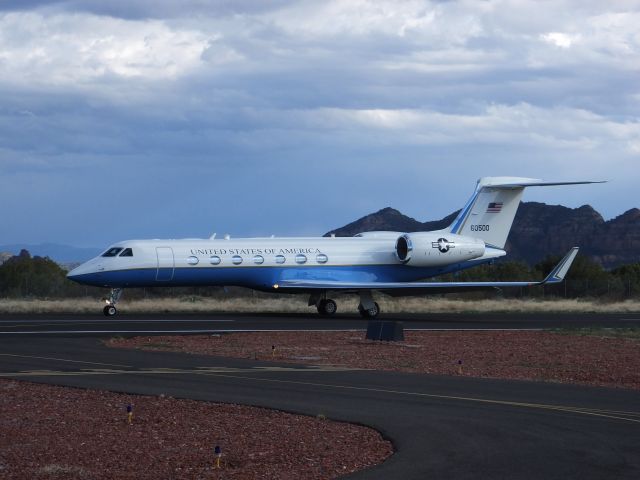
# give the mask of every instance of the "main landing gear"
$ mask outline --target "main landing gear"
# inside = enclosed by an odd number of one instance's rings
[[[360,302],[358,306],[358,310],[360,314],[363,318],[372,319],[376,318],[380,312],[380,308],[377,302],[374,301],[370,290],[364,291],[359,291],[360,298]]]
[[[311,306],[315,305],[320,315],[325,316],[333,316],[337,311],[337,305],[334,300],[326,298],[326,292],[321,292],[310,295],[308,305]],[[360,293],[360,302],[358,306],[358,311],[363,318],[370,319],[376,318],[380,312],[380,308],[377,302],[374,302],[370,291],[364,291]]]
[[[111,290],[110,295],[106,300],[107,305],[103,309],[103,314],[108,317],[114,317],[117,313],[116,305],[121,297],[123,292],[123,288],[115,288]]]
[[[358,310],[360,314],[363,318],[371,319],[375,318],[379,315],[380,311],[380,308],[377,302],[374,302],[373,307],[366,309],[360,303],[358,306]]]
[[[337,305],[335,301],[331,299],[326,299],[326,292],[319,292],[311,294],[308,303],[309,306],[316,306],[318,313],[323,316],[331,316],[335,314],[337,310]]]
[[[331,316],[335,314],[337,310],[337,305],[335,301],[331,299],[322,299],[318,302],[317,306],[318,314],[325,316]]]

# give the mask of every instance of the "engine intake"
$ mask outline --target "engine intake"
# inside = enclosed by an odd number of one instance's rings
[[[411,240],[409,236],[405,234],[399,237],[396,242],[396,255],[399,260],[404,263],[410,260],[413,248]]]

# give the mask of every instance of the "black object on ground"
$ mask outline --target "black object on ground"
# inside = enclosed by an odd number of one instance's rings
[[[392,321],[369,321],[367,328],[366,339],[370,340],[387,341],[404,341],[404,331],[402,322]]]

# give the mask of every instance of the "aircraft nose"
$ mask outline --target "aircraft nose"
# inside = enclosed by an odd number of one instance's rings
[[[92,267],[91,262],[86,262],[73,269],[67,273],[66,277],[71,280],[77,281],[83,276],[88,274],[93,273],[94,269]]]
[[[78,267],[77,267],[68,272],[66,276],[68,279],[73,280],[79,276],[80,274],[81,266],[80,266]]]

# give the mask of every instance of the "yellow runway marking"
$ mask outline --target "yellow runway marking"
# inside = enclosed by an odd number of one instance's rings
[[[640,424],[640,419],[630,418],[625,418],[629,416],[633,417],[640,416],[640,413],[634,412],[620,412],[569,406],[528,403],[486,399],[470,397],[453,396],[432,394],[372,388],[368,387],[359,387],[344,385],[340,385],[284,380],[257,378],[202,372],[207,375],[252,380],[266,382],[296,384],[300,385],[324,387],[349,390],[366,391],[378,393],[385,393],[438,399],[466,401],[470,402],[511,406],[538,409],[552,410],[593,416],[626,421]]]
[[[0,372],[0,377],[43,376],[71,376],[94,375],[117,375],[124,374],[129,375],[152,374],[211,374],[234,373],[251,373],[274,372],[322,372],[351,371],[354,369],[347,369],[339,367],[322,367],[302,369],[296,368],[274,367],[237,368],[227,367],[198,367],[194,369],[158,368],[144,368],[132,370],[125,370],[102,368],[90,368],[78,370],[60,371],[62,370],[25,370],[14,372]]]
[[[0,353],[0,356],[6,356],[20,358],[30,358],[39,359],[52,360],[64,362],[77,363],[89,364],[110,366],[123,367],[127,368],[131,366],[125,365],[104,363],[83,361],[74,360],[50,357],[23,355],[12,354]]]
[[[310,368],[306,369],[281,367],[236,368],[225,367],[198,367],[194,369],[155,368],[130,370],[96,369],[84,369],[77,371],[30,370],[18,372],[0,373],[0,377],[9,377],[14,378],[23,377],[62,376],[113,375],[178,374],[193,374],[255,381],[327,388],[420,397],[443,400],[451,400],[534,409],[555,411],[623,421],[640,424],[640,412],[631,412],[588,408],[582,407],[496,400],[473,397],[442,395],[407,391],[310,382],[272,379],[238,375],[233,375],[238,373],[289,372],[347,371],[352,369],[329,367]]]

